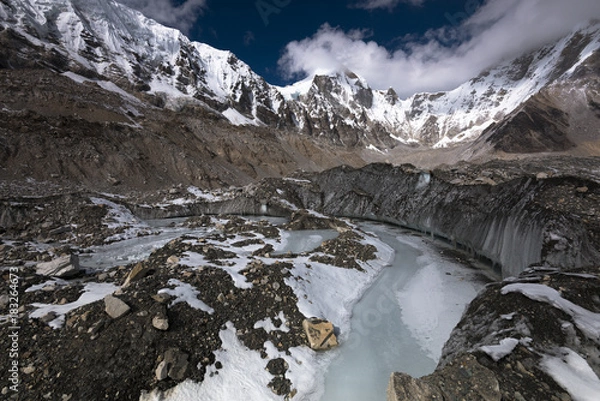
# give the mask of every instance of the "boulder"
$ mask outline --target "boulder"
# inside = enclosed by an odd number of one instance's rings
[[[139,280],[147,276],[151,273],[151,269],[147,267],[143,264],[138,262],[130,272],[127,277],[123,285],[123,287],[127,287],[131,282]]]
[[[160,362],[155,371],[155,376],[158,381],[161,381],[167,379],[168,375],[168,370],[169,366],[165,360],[164,360]]]
[[[9,304],[10,302],[10,298],[7,294],[3,294],[1,295],[0,296],[0,308],[1,310],[5,310]]]
[[[130,311],[130,307],[123,301],[113,295],[109,295],[104,298],[105,306],[105,311],[112,319],[117,319],[126,314]]]
[[[303,321],[302,325],[309,341],[310,347],[314,350],[321,351],[330,349],[338,345],[337,339],[334,332],[334,327],[332,323],[326,320],[315,318],[310,318]]]
[[[48,262],[43,262],[36,265],[36,274],[46,276],[52,276],[62,278],[68,278],[76,276],[80,273],[79,259],[77,255],[65,255]]]
[[[155,371],[156,380],[164,380],[168,377],[174,380],[180,381],[185,379],[185,377],[188,367],[189,362],[188,361],[189,355],[177,348],[170,348],[164,353],[162,361],[158,365]]]

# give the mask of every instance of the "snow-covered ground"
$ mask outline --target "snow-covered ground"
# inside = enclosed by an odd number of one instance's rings
[[[62,305],[35,303],[31,305],[36,308],[30,315],[31,318],[41,318],[51,313],[55,313],[56,317],[48,323],[49,326],[56,329],[62,327],[65,321],[65,317],[67,313],[80,307],[95,302],[116,291],[118,287],[111,283],[87,283],[81,295],[76,301]]]
[[[289,366],[286,376],[291,380],[297,392],[294,399],[303,400],[320,400],[324,389],[323,374],[337,354],[333,352],[327,353],[318,353],[306,347],[294,347],[289,350],[290,355],[279,351],[270,341],[265,344],[269,358],[262,359],[259,352],[248,349],[237,338],[234,325],[230,322],[220,335],[223,344],[216,357],[223,365],[223,369],[208,372],[202,384],[187,381],[164,393],[155,392],[143,395],[139,400],[146,401],[166,400],[171,401],[240,399],[281,400],[280,396],[275,395],[267,386],[272,377],[265,369],[267,359],[283,358]],[[377,259],[365,263],[360,262],[363,272],[351,269],[345,269],[311,261],[308,256],[300,256],[293,260],[292,276],[286,279],[286,284],[293,289],[299,301],[299,311],[308,317],[326,317],[343,333],[350,332],[350,319],[353,307],[381,270],[390,263],[393,257],[393,250],[376,237],[368,237],[363,241],[378,248]],[[302,232],[283,232],[281,240],[270,239],[259,236],[265,243],[273,245],[275,253],[300,252],[310,251],[327,239],[337,235],[333,230]],[[237,256],[227,270],[238,287],[246,288],[250,285],[238,271],[245,267],[249,261],[249,256],[256,246],[237,248]],[[182,263],[192,266],[203,262],[190,255]],[[237,236],[219,244],[226,251],[229,245],[241,239]],[[260,321],[256,325],[263,326],[268,322]],[[266,258],[272,264],[273,258]]]
[[[268,341],[264,345],[269,358],[263,359],[260,353],[244,346],[237,337],[235,324],[229,322],[220,333],[222,347],[216,351],[216,360],[221,362],[222,368],[210,367],[202,383],[186,381],[163,393],[157,392],[142,395],[140,401],[173,401],[242,399],[261,400],[282,400],[266,386],[274,378],[265,368],[269,359],[283,358],[289,367],[285,375],[293,384],[296,400],[361,400],[371,396],[384,399],[387,380],[392,371],[403,371],[417,376],[429,373],[434,369],[444,344],[461,315],[466,304],[471,301],[481,286],[472,276],[472,272],[444,260],[422,238],[407,236],[385,225],[362,224],[366,230],[375,234],[365,234],[362,242],[377,247],[376,259],[359,263],[363,271],[341,268],[313,261],[307,253],[285,261],[294,264],[284,282],[292,288],[298,300],[298,310],[307,317],[324,317],[333,323],[339,333],[340,347],[330,352],[316,352],[305,346],[291,348],[287,354]],[[106,199],[94,198],[94,203],[106,205],[110,211],[104,223],[111,228],[128,227],[128,231],[115,242],[92,248],[92,254],[82,256],[82,265],[96,269],[102,269],[143,259],[153,250],[185,234],[192,234],[186,241],[194,245],[200,237],[204,246],[212,246],[237,254],[223,266],[239,288],[251,288],[252,284],[240,272],[257,258],[251,254],[265,245],[272,245],[274,250],[269,257],[257,257],[269,265],[288,252],[311,252],[324,241],[339,235],[335,230],[290,231],[280,230],[280,238],[268,238],[258,232],[254,235],[263,243],[241,247],[233,245],[248,237],[233,234],[224,241],[205,238],[210,229],[162,226],[138,220],[123,207]],[[51,312],[56,313],[56,319],[50,323],[54,327],[61,327],[66,313],[81,306],[101,299],[118,288],[112,284],[88,283],[77,301],[63,305],[36,304],[32,317],[42,317]],[[202,294],[188,284],[173,279],[161,291],[175,296],[174,302],[186,302],[193,307],[212,313],[211,305],[201,301]],[[208,264],[204,256],[190,251],[183,255],[179,263],[193,268]],[[133,232],[156,230],[157,235],[135,238]],[[269,329],[274,323],[268,319],[255,322],[255,326]],[[31,289],[37,291],[47,285],[62,286],[61,280],[55,280]],[[553,360],[548,359],[549,370],[554,369]],[[285,315],[280,313],[281,320],[285,322]]]
[[[392,247],[387,243],[396,236],[389,234],[385,241],[376,236],[366,236],[365,242],[376,246],[378,251],[376,260],[361,264],[365,271],[342,269],[312,261],[307,257],[295,258],[291,276],[285,282],[292,287],[299,300],[298,309],[306,316],[327,317],[340,331],[341,348],[320,354],[306,347],[290,348],[289,355],[280,351],[270,342],[264,343],[269,358],[262,359],[259,352],[248,349],[237,339],[235,326],[230,322],[220,335],[223,344],[216,357],[223,365],[222,369],[209,370],[203,383],[187,381],[164,393],[155,392],[142,395],[141,401],[175,401],[241,399],[282,400],[266,386],[272,377],[265,369],[268,359],[283,358],[290,365],[286,374],[297,391],[294,400],[360,400],[369,395],[384,399],[389,374],[394,370],[402,370],[414,374],[426,374],[433,370],[445,341],[460,317],[465,306],[475,295],[482,284],[472,280],[467,270],[436,257],[435,252],[422,241],[400,237]],[[282,232],[282,241],[260,238],[274,246],[277,255],[293,248],[294,252],[309,251],[333,234],[326,231]],[[242,249],[234,266],[245,266],[247,257],[253,249]],[[389,324],[391,316],[392,328],[384,333],[392,338],[380,338],[384,321]],[[400,247],[412,255],[395,255]],[[268,327],[269,322],[259,321],[256,326]],[[435,291],[441,292],[432,299],[425,299]],[[374,352],[373,343],[378,343],[380,350]],[[418,309],[417,315],[410,312],[411,306]],[[387,226],[380,226],[378,234],[386,230]],[[250,283],[237,282],[243,288]],[[393,316],[383,313],[393,309]],[[367,304],[359,308],[365,299]],[[233,243],[240,238],[228,240]]]

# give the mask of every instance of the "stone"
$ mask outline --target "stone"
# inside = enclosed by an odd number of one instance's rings
[[[35,370],[35,366],[31,365],[28,366],[23,368],[22,371],[23,373],[28,375],[33,373],[36,369]]]
[[[141,263],[137,263],[134,267],[130,272],[127,277],[123,285],[123,287],[127,287],[130,283],[141,279],[145,277],[150,274],[151,271],[152,270],[146,267]]]
[[[69,232],[71,232],[71,227],[69,226],[63,226],[51,230],[47,233],[51,236],[54,236]]]
[[[387,401],[400,401],[404,400],[419,401],[440,400],[444,399],[440,389],[435,386],[431,386],[429,383],[414,378],[409,375],[402,373],[393,373],[391,377],[387,392]]]
[[[9,304],[10,302],[10,297],[6,294],[2,294],[1,296],[0,294],[0,309],[4,311]]]
[[[70,278],[76,276],[80,273],[79,257],[76,255],[65,255],[48,262],[38,263],[36,267],[36,274],[46,276],[52,276],[62,278]]]
[[[152,320],[152,326],[158,330],[164,331],[168,330],[169,326],[169,322],[168,317],[160,315],[156,315]]]
[[[323,319],[311,318],[303,320],[302,325],[309,341],[310,347],[314,350],[321,351],[330,349],[338,345],[337,339],[334,332],[334,327],[332,323]]]
[[[164,354],[163,360],[168,370],[168,377],[174,380],[180,381],[185,379],[185,375],[187,371],[188,367],[188,360],[189,356],[187,353],[183,352],[177,348],[169,348]]]
[[[541,172],[537,174],[536,177],[537,180],[541,180],[548,179],[549,177],[547,173]]]
[[[169,294],[165,293],[160,293],[152,296],[151,298],[157,302],[164,304],[168,303],[173,297]]]
[[[41,321],[45,323],[48,323],[52,321],[57,318],[58,315],[53,311],[51,311],[49,312],[43,316],[42,315]]]
[[[584,186],[576,188],[576,191],[579,193],[583,194],[588,192],[589,190],[590,189],[586,186]]]
[[[497,184],[494,180],[488,177],[482,176],[478,177],[475,180],[476,183],[481,183],[492,186],[496,186]]]
[[[105,311],[112,319],[117,319],[123,316],[129,312],[131,308],[123,301],[113,295],[109,295],[104,298],[105,306]]]
[[[170,266],[176,265],[178,264],[180,260],[178,256],[173,255],[169,257],[166,262],[167,264],[168,265],[172,265]]]
[[[158,381],[161,381],[167,379],[168,375],[168,371],[169,367],[166,361],[165,362],[164,360],[160,362],[155,371],[155,376]]]

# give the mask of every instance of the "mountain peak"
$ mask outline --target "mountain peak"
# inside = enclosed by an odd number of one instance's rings
[[[583,27],[553,44],[490,69],[452,91],[430,94],[417,94],[401,101],[393,88],[383,91],[373,90],[364,78],[349,69],[317,74],[284,88],[272,86],[229,51],[216,49],[206,44],[191,41],[177,30],[165,27],[112,0],[59,0],[51,2],[39,0],[2,0],[0,4],[1,52],[7,67],[37,66],[41,63],[58,72],[72,71],[79,74],[113,81],[126,90],[135,90],[163,96],[181,102],[201,102],[223,115],[235,124],[267,125],[330,138],[333,143],[393,148],[398,145],[419,143],[425,146],[442,147],[475,140],[491,125],[500,121],[542,89],[561,81],[597,76],[597,71],[589,61],[598,55],[600,44],[600,23],[596,22]]]

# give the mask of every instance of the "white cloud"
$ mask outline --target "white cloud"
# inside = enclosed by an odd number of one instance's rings
[[[571,31],[579,24],[594,18],[600,18],[600,2],[596,0],[576,0],[568,2],[563,0],[487,0],[483,6],[459,14],[447,15],[448,26],[428,32],[423,38],[405,40],[401,49],[391,51],[366,37],[361,31],[346,32],[325,24],[312,37],[289,43],[279,63],[281,71],[289,77],[327,73],[348,69],[364,77],[374,88],[383,89],[393,86],[401,96],[408,96],[416,92],[449,90],[475,76],[485,69],[505,59],[512,58],[557,39]]]
[[[381,8],[393,9],[395,7],[400,3],[407,3],[416,6],[422,5],[426,0],[361,0],[350,7],[371,10]]]
[[[169,0],[116,0],[129,7],[141,12],[146,16],[155,20],[165,25],[176,28],[187,34],[192,27],[196,22],[206,5],[206,0],[186,0],[181,4],[176,6]]]

